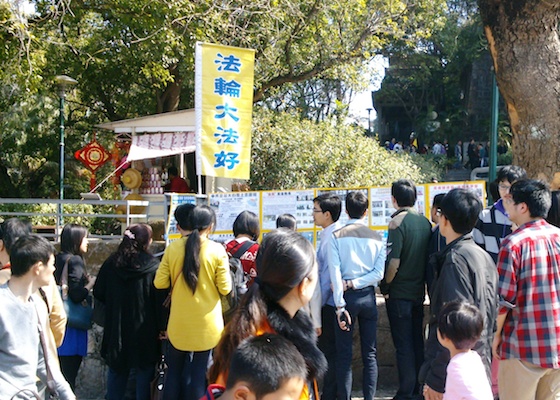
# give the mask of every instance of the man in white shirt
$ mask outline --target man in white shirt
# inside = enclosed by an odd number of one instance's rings
[[[328,370],[323,380],[321,400],[336,400],[336,347],[335,343],[336,317],[328,265],[328,252],[333,232],[341,227],[338,222],[341,212],[341,198],[331,193],[324,193],[313,199],[313,218],[315,225],[323,228],[320,237],[320,242],[317,252],[317,260],[319,267],[319,283],[316,287],[316,291],[311,302],[313,320],[318,327],[319,340],[318,344],[328,361]]]

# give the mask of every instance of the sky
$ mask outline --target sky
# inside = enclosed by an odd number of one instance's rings
[[[349,121],[353,122],[356,121],[362,126],[367,129],[368,127],[368,108],[373,108],[372,103],[371,92],[379,90],[381,83],[385,74],[385,70],[388,66],[388,59],[382,56],[377,56],[370,62],[370,76],[363,77],[369,81],[369,86],[367,90],[355,94],[353,99],[350,104],[349,111]],[[376,114],[375,108],[373,109],[370,114],[372,126],[373,129]]]

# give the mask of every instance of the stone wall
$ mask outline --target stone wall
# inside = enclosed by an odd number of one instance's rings
[[[88,399],[92,400],[104,398],[107,374],[107,369],[99,353],[102,336],[102,328],[95,325],[89,332],[88,355],[84,359],[76,382],[77,386],[76,391],[78,398],[83,400]],[[396,388],[398,380],[396,367],[395,352],[390,332],[388,319],[386,313],[385,302],[382,296],[378,294],[377,299],[378,316],[377,351],[379,372],[378,387],[383,388]],[[95,275],[106,258],[117,249],[119,241],[105,241],[101,242],[90,242],[89,249],[86,258],[87,267],[89,272]],[[362,377],[362,367],[358,329],[355,329],[353,359],[353,367],[354,387],[355,391],[361,391]],[[154,242],[151,249],[153,253],[161,252],[164,248],[164,242]]]

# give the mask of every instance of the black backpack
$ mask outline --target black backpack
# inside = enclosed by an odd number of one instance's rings
[[[232,291],[227,295],[221,296],[223,317],[225,323],[229,322],[235,310],[238,306],[241,300],[241,298],[248,290],[247,284],[249,280],[249,276],[243,269],[240,258],[255,242],[248,240],[238,247],[237,251],[229,256],[229,262],[230,274],[232,282]]]

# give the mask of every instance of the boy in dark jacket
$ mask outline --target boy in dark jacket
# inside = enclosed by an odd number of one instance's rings
[[[250,400],[254,399],[277,398],[299,400],[307,377],[307,371],[303,357],[292,343],[281,336],[273,334],[265,334],[247,339],[241,343],[234,353],[229,371],[226,389],[222,386],[215,384],[209,386],[205,396],[200,400],[231,400],[239,398]]]
[[[446,239],[447,246],[440,252],[433,254],[430,258],[430,266],[435,273],[435,277],[430,294],[430,306],[431,310],[428,337],[425,347],[425,360],[420,372],[420,382],[424,383],[424,396],[425,400],[441,399],[445,388],[446,368],[450,358],[449,352],[437,340],[437,316],[445,303],[455,300],[466,300],[480,309],[484,319],[484,326],[480,339],[473,349],[480,354],[490,379],[491,349],[494,323],[497,311],[497,272],[492,258],[473,241],[471,233],[482,207],[481,203],[475,194],[464,189],[452,189],[443,199],[438,211],[440,232]]]

